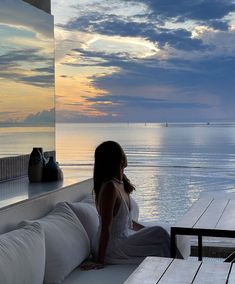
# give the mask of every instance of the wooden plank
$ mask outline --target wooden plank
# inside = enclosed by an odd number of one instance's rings
[[[223,213],[223,214],[218,223],[216,226],[216,229],[231,230],[235,230],[235,201],[234,199],[230,199]]]
[[[198,221],[194,226],[194,228],[200,228],[213,229],[215,228],[223,213],[223,212],[227,205],[229,201],[230,200],[223,199],[225,200],[221,200],[215,199],[217,200],[213,200],[210,205],[206,210]]]
[[[155,284],[166,270],[173,260],[173,259],[169,258],[159,257],[147,257],[137,268],[128,278],[124,283],[125,284]]]
[[[207,198],[202,198],[195,202],[189,210],[173,227],[193,227],[198,221],[207,208],[213,200],[213,198],[209,197],[205,197]]]
[[[234,284],[235,282],[235,265],[233,264],[229,275],[228,282],[226,283],[230,284]]]
[[[201,262],[197,261],[186,261],[188,260],[175,259],[171,264],[167,270],[163,275],[159,282],[156,283],[161,284],[187,284],[192,283],[193,280],[201,264]]]
[[[193,282],[193,284],[225,284],[227,280],[228,274],[230,270],[230,263],[222,263],[224,262],[219,263],[203,262]]]

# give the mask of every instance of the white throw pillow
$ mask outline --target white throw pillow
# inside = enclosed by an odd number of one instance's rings
[[[86,231],[91,242],[96,235],[98,230],[99,223],[99,219],[97,209],[93,206],[87,203],[83,202],[75,202],[73,203],[68,203],[68,204],[73,211],[81,222]]]
[[[45,265],[45,244],[44,233],[42,227],[39,223],[35,222],[22,228],[6,233],[0,236],[0,283],[3,284],[43,284]]]
[[[36,221],[42,224],[45,234],[46,256],[46,265],[44,283],[47,284],[51,284],[62,283],[66,276],[80,264],[83,260],[87,258],[90,253],[90,244],[89,239],[85,230],[75,214],[65,202],[56,205],[55,209],[46,216]]]

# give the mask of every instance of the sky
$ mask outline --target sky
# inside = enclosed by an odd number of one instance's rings
[[[0,123],[54,123],[54,50],[53,27],[53,17],[33,7],[27,3],[16,0],[1,0],[0,19],[0,92]]]
[[[104,122],[121,121],[149,121],[153,122],[172,121],[230,121],[235,119],[234,107],[235,103],[235,85],[234,81],[235,69],[235,2],[231,0],[199,0],[195,1],[181,0],[78,0],[52,0],[52,13],[55,18],[56,62],[57,121],[79,122],[90,121]]]

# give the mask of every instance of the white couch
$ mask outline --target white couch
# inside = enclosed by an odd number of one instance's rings
[[[90,243],[96,229],[96,220],[97,216],[91,220],[90,212],[92,205],[81,203],[84,199],[88,200],[92,198],[92,180],[88,180],[43,195],[35,198],[20,202],[4,208],[0,210],[0,283],[3,284],[54,284],[58,283],[69,284],[89,284],[110,283],[114,284],[123,283],[135,269],[137,265],[109,265],[100,270],[81,271],[78,266],[82,262],[90,255]]]

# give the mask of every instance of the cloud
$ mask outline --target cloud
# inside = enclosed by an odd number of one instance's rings
[[[94,13],[82,16],[78,18],[71,21],[65,25],[61,26],[69,30],[75,30],[79,29],[80,31],[96,33],[109,36],[134,37],[142,37],[143,39],[147,39],[153,42],[158,42],[159,47],[163,47],[167,43],[176,48],[181,48],[187,50],[199,49],[203,49],[207,47],[203,43],[200,39],[195,39],[191,37],[191,32],[185,29],[180,29],[172,30],[165,28],[157,28],[155,23],[151,23],[150,20],[143,23],[136,22],[131,20],[119,18],[115,16],[111,15],[105,16]]]
[[[92,7],[87,3],[87,9],[82,5],[77,7],[84,11],[82,15],[80,11],[79,17],[74,17],[65,24],[58,25],[68,30],[77,30],[89,33],[111,36],[132,37],[142,37],[156,43],[162,48],[166,43],[175,48],[187,50],[196,50],[209,48],[200,38],[192,38],[190,26],[187,22],[194,22],[194,25],[203,25],[211,27],[218,30],[227,31],[229,26],[228,21],[224,18],[235,10],[235,4],[228,0],[222,2],[218,0],[204,0],[191,2],[187,0],[182,0],[175,2],[171,0],[146,0],[132,1],[124,0],[119,2],[120,5],[131,3],[134,7],[140,3],[148,6],[148,10],[145,11],[145,14],[140,15],[138,14],[130,16],[122,15],[115,15],[114,8],[119,5],[110,2],[102,1],[102,10],[97,3]],[[170,30],[165,24],[174,23]],[[186,23],[186,25],[176,28],[181,23]]]
[[[17,79],[18,81],[26,83],[32,85],[40,87],[53,87],[54,85],[54,74],[52,75],[45,75],[27,76],[22,76]]]
[[[229,25],[227,22],[218,20],[212,20],[208,22],[208,25],[214,29],[224,31],[228,31]]]
[[[18,112],[12,111],[7,111],[3,112],[5,111],[0,111],[0,115],[2,116],[3,115],[8,115],[17,113]]]
[[[54,74],[54,67],[52,64],[50,67],[46,67],[36,68],[32,69],[32,71],[43,73],[49,73]]]
[[[212,108],[220,104],[225,106],[228,101],[235,101],[232,96],[234,89],[233,71],[235,67],[235,57],[227,55],[221,55],[207,56],[199,54],[196,58],[185,58],[181,56],[164,60],[155,57],[143,59],[130,59],[124,54],[108,54],[104,52],[96,52],[79,48],[72,50],[75,52],[74,57],[78,54],[79,59],[77,63],[67,63],[71,66],[86,66],[87,61],[94,66],[114,66],[120,71],[103,76],[95,75],[91,76],[92,83],[96,88],[106,90],[108,94],[102,97],[99,96],[93,99],[87,99],[88,102],[94,102],[93,107],[111,113],[115,110],[117,105],[121,105],[129,108],[138,107],[148,109],[148,108],[175,109],[207,109]],[[147,96],[158,98],[167,97],[169,100],[161,103],[157,100],[148,98]],[[141,92],[146,94],[146,102],[143,96],[140,101]],[[130,94],[134,98],[128,100],[126,94]],[[96,60],[98,58],[103,59],[102,63]],[[101,102],[110,102],[113,104],[106,104]]]
[[[15,49],[4,54],[3,54],[0,56],[1,64],[7,64],[11,66],[14,66],[16,63],[21,62],[25,63],[26,62],[31,62],[32,64],[36,62],[45,61],[45,59],[48,60],[48,58],[39,54],[40,50],[41,49],[30,49],[28,48],[27,50],[19,49],[17,51],[16,47]]]
[[[78,30],[81,39],[71,45],[60,65],[63,72],[61,76],[66,76],[64,70],[73,70],[70,74],[82,76],[83,72],[90,85],[97,90],[103,90],[106,94],[101,96],[96,93],[93,98],[80,95],[90,107],[110,115],[114,114],[117,120],[130,117],[138,119],[138,112],[154,120],[167,115],[173,119],[202,117],[207,118],[223,116],[235,101],[233,97],[234,89],[233,71],[235,67],[235,59],[234,55],[235,45],[234,29],[231,28],[234,20],[235,3],[233,1],[205,0],[196,1],[180,0],[176,2],[171,0],[146,0],[94,1],[88,0],[74,6],[78,14],[60,24],[61,30],[72,31],[73,35]],[[67,108],[71,106],[65,102]],[[77,105],[78,109],[82,105]]]
[[[16,114],[16,116],[20,113],[17,111],[0,111],[0,124],[16,123],[17,121],[17,119],[12,118],[13,115],[13,118]]]
[[[33,114],[28,115],[24,120],[23,123],[30,123],[37,124],[43,123],[50,124],[54,125],[55,123],[55,109],[52,109],[48,110],[44,110],[40,112]]]
[[[235,4],[227,0],[221,4],[221,1],[203,0],[190,3],[186,0],[182,0],[176,3],[170,0],[144,1],[133,1],[123,0],[117,3],[110,1],[101,1],[102,4],[96,3],[89,4],[89,0],[86,4],[77,5],[79,17],[74,17],[65,24],[59,25],[69,31],[77,31],[84,32],[91,35],[102,35],[111,38],[119,36],[120,38],[117,46],[121,45],[125,38],[137,38],[154,43],[166,55],[171,56],[172,51],[177,55],[177,51],[183,56],[183,51],[193,58],[195,53],[200,54],[212,54],[217,51],[218,47],[223,45],[222,41],[213,42],[213,39],[223,37],[222,33],[215,33],[219,30],[227,33],[234,37],[234,34],[228,29],[231,22],[227,16],[235,10]],[[134,7],[141,3],[148,6],[148,9],[143,9],[144,13],[134,13],[130,16],[123,14],[115,14],[114,8],[121,7],[130,3]],[[196,37],[192,35],[197,26],[208,27],[207,32],[199,33]],[[109,46],[113,44],[107,38],[99,42],[103,49],[109,50]],[[94,45],[85,47],[86,51],[90,49],[93,51],[98,46],[99,41]],[[130,55],[130,51],[127,51],[126,55]],[[210,13],[207,13],[209,9]]]
[[[70,123],[81,122],[87,122],[85,123],[92,122],[116,122],[116,117],[111,114],[109,115],[102,115],[90,116],[84,115],[78,112],[79,111],[63,110],[57,110],[56,113],[56,121],[57,123],[64,122]]]
[[[170,0],[136,0],[139,2],[145,3],[149,8],[153,17],[159,16],[165,19],[170,18],[176,18],[178,22],[184,22],[188,20],[194,20],[205,21],[209,20],[222,19],[231,12],[235,11],[235,3],[230,0],[204,0],[198,1],[178,0],[177,2]],[[133,0],[129,1],[130,0],[125,0],[125,2],[133,2]]]
[[[22,82],[30,85],[34,85],[44,87],[50,87],[54,85],[54,68],[52,59],[45,55],[40,55],[40,49],[34,49],[20,50],[14,49],[16,50],[0,55],[1,68],[0,73],[0,77],[17,82]],[[40,66],[41,64],[48,67],[41,67],[33,68],[33,66]]]
[[[95,107],[99,109],[105,107],[106,110],[108,108],[107,103],[107,102],[111,102],[110,107],[115,106],[119,107],[125,105],[125,107],[132,108],[137,108],[135,107],[146,109],[155,109],[174,108],[174,109],[178,108],[183,109],[181,108],[193,109],[210,108],[210,106],[206,104],[181,102],[164,100],[164,99],[149,98],[145,96],[139,97],[141,96],[136,96],[136,97],[124,95],[117,96],[113,95],[108,95],[110,96],[100,96],[95,98],[91,98],[87,97],[87,101],[92,102],[93,102]]]

